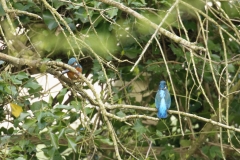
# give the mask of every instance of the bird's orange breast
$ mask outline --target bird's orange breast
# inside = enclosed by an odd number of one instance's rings
[[[78,79],[78,75],[73,72],[69,71],[70,72],[67,72],[68,77],[71,79]],[[78,72],[82,73],[82,69],[78,67],[76,68],[75,68]]]

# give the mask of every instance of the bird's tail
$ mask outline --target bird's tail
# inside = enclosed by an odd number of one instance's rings
[[[158,118],[167,118],[168,114],[167,115],[167,110],[166,105],[164,106],[160,105],[162,106],[158,109],[157,117],[158,115]]]

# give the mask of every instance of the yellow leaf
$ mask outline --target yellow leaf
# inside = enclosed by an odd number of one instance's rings
[[[123,49],[121,52],[121,56],[123,56],[125,53]]]
[[[23,111],[22,107],[17,105],[17,104],[10,103],[11,111],[12,115],[16,117],[16,118],[19,117],[19,116]]]
[[[136,66],[133,71],[134,71],[134,74],[137,75],[138,75],[140,71],[138,67]]]
[[[167,83],[167,87],[170,93],[171,87],[170,88],[171,85],[169,81],[168,80]]]

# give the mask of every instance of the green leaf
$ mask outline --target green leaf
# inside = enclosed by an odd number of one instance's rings
[[[57,149],[59,144],[58,143],[58,138],[56,134],[51,132],[53,131],[51,130],[49,130],[49,132],[51,143],[55,149]]]
[[[36,125],[36,119],[26,119],[23,124],[22,126],[24,129],[32,131],[35,127]]]
[[[57,96],[57,99],[60,105],[62,103],[63,99],[67,92],[67,88],[63,88],[59,93]]]
[[[76,149],[77,145],[75,141],[71,138],[66,136],[68,143],[68,147],[73,149],[75,153],[77,150]]]
[[[35,90],[39,88],[41,88],[41,84],[40,86],[34,79],[31,79],[27,81],[27,82],[24,86],[25,88],[29,88]]]
[[[0,16],[5,16],[6,13],[5,12],[2,6],[2,4],[0,4]]]
[[[14,77],[20,80],[27,79],[29,78],[29,75],[27,73],[23,72],[20,72]]]
[[[183,147],[187,147],[191,145],[191,141],[190,140],[186,140],[182,139],[180,141],[180,145]]]
[[[55,20],[55,19],[51,13],[52,12],[46,11],[43,13],[43,18],[45,23],[50,30],[51,30],[55,29],[58,25],[58,24]]]
[[[156,130],[156,134],[158,137],[162,137],[163,135],[163,133],[158,130]]]
[[[108,138],[104,138],[106,139],[100,139],[100,141],[104,143],[109,145],[113,145],[113,142]]]
[[[136,49],[132,48],[128,48],[130,49],[124,49],[125,56],[131,59],[135,59],[140,53],[140,51]]]
[[[65,132],[65,128],[63,128],[59,131],[58,138],[59,139],[63,136]]]
[[[82,109],[81,103],[78,101],[71,101],[71,105],[78,111]]]
[[[28,159],[21,157],[19,157],[15,159],[13,160],[26,160]]]
[[[110,8],[112,9],[108,8],[106,12],[108,14],[108,18],[112,19],[113,17],[117,15],[118,11],[118,9],[116,8]]]
[[[24,147],[29,145],[29,140],[23,140],[23,139],[19,141],[19,146],[22,148],[20,149],[24,149]]]
[[[169,46],[175,55],[179,57],[183,57],[184,54],[181,48],[177,46],[176,46],[171,43]]]
[[[113,145],[113,142],[108,138],[106,138],[102,136],[98,135],[97,137],[96,135],[96,142],[99,144],[104,143],[109,145]]]
[[[53,5],[55,9],[57,9],[63,5],[64,5],[64,2],[62,2],[58,0],[52,0]]]
[[[73,108],[72,106],[64,105],[58,105],[54,107],[57,109],[64,109],[69,110]]]
[[[18,146],[15,146],[11,147],[11,148],[10,152],[17,151],[22,151],[22,148],[21,147],[17,145]]]
[[[74,16],[75,18],[73,19],[77,20],[80,19],[82,23],[86,23],[89,22],[88,14],[87,13],[85,9],[83,8],[79,8],[75,13],[74,11]],[[91,18],[93,14],[93,12],[89,10],[89,17]]]
[[[209,153],[210,151],[210,155],[211,159],[214,159],[216,157],[215,148],[211,147]]]
[[[220,62],[221,61],[221,57],[219,55],[215,54],[211,54],[211,56],[212,60]]]
[[[145,133],[147,130],[145,126],[143,126],[141,121],[140,120],[136,120],[136,121],[133,127],[131,128],[134,129],[137,133],[141,134]]]
[[[34,111],[32,112],[39,110],[40,110],[48,106],[48,103],[42,100],[35,102],[30,106],[31,111]]]
[[[117,116],[121,117],[125,117],[127,115],[125,113],[120,110],[120,111],[116,113],[117,115]]]
[[[209,151],[210,146],[209,148],[209,146],[205,146],[202,148],[202,152],[207,155],[208,155]]]
[[[13,3],[14,8],[20,10],[25,11],[30,8],[28,7],[30,6],[24,5],[21,3]]]
[[[227,66],[229,72],[235,73],[235,68],[233,64],[228,64],[228,68]]]
[[[21,81],[17,79],[16,78],[15,74],[14,76],[11,76],[11,80],[13,84],[18,85],[18,84],[22,84],[22,81]]]
[[[1,145],[3,145],[10,142],[11,140],[11,136],[4,135],[0,137],[0,139]]]
[[[216,158],[217,155],[219,157],[222,158],[222,155],[220,147],[216,146],[212,146],[209,151],[210,153],[210,155],[212,159]]]
[[[42,148],[42,150],[45,156],[52,160],[63,160],[63,159],[60,154],[58,150],[55,149],[55,147],[45,147],[47,148]]]
[[[85,107],[84,110],[87,115],[92,113],[93,112],[93,108]]]
[[[221,47],[222,48],[220,43],[215,42],[211,40],[206,41],[208,42],[208,47],[210,51],[219,52],[221,51]]]
[[[11,85],[8,85],[4,87],[4,92],[6,92],[8,94],[15,96],[18,94],[17,88],[15,86]]]

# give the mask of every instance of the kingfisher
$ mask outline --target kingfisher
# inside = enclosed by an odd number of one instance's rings
[[[80,73],[82,73],[82,67],[78,62],[76,58],[70,58],[68,62],[68,66],[69,65],[73,67]],[[67,69],[63,71],[62,74],[68,73],[67,74],[69,78],[74,80],[78,79],[78,75],[73,72],[71,72],[71,71]]]
[[[157,93],[155,97],[155,104],[158,111],[157,115],[159,119],[160,118],[167,118],[167,111],[170,107],[171,103],[171,98],[165,81],[160,81],[159,87]]]

